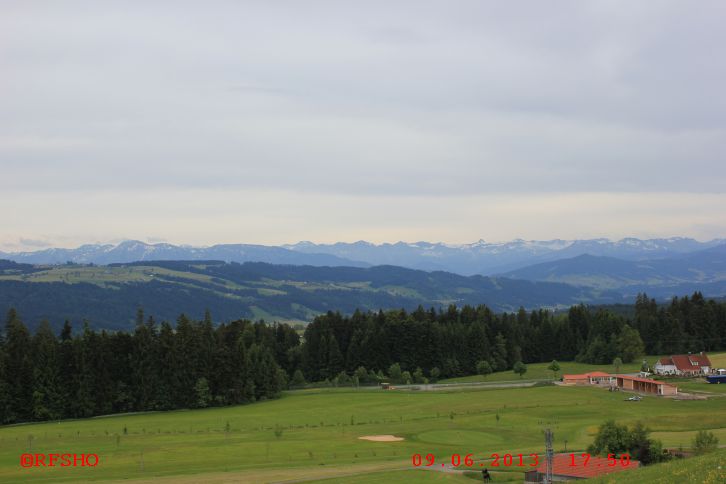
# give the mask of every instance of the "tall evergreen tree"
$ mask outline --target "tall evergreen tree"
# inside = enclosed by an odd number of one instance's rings
[[[59,372],[60,364],[58,353],[58,343],[47,321],[43,321],[33,338],[33,357],[34,361],[33,376],[34,389],[33,394],[33,418],[38,420],[59,419],[63,412],[63,396],[61,390],[61,384]]]
[[[495,371],[502,371],[506,369],[508,365],[507,360],[506,340],[502,334],[498,333],[495,338],[494,346],[492,352],[492,358],[494,365]]]
[[[59,388],[61,395],[62,411],[62,415],[66,417],[71,417],[75,416],[75,401],[78,391],[79,379],[79,375],[76,358],[76,350],[73,339],[72,332],[72,328],[70,322],[66,320],[61,331],[58,352],[59,376]]]
[[[177,370],[180,365],[178,358],[183,356],[178,349],[175,340],[176,339],[171,325],[168,322],[162,321],[158,339],[159,380],[156,395],[156,407],[159,409],[170,409],[177,408],[181,406],[180,402],[183,395],[182,386],[179,380],[179,374]]]
[[[7,387],[8,412],[4,420],[8,422],[25,421],[30,420],[33,415],[33,366],[31,358],[32,350],[30,335],[27,329],[18,316],[14,309],[10,309],[7,315],[5,333],[5,376]]]
[[[79,417],[88,417],[94,415],[96,411],[94,394],[97,378],[93,353],[97,338],[96,334],[90,330],[88,322],[84,322],[84,328],[82,336],[75,343],[76,366],[78,371],[78,389],[73,403],[74,409],[74,416]]]
[[[156,394],[159,382],[158,370],[159,364],[156,328],[155,322],[151,316],[145,324],[143,320],[143,312],[140,316],[141,322],[137,318],[137,323],[133,338],[133,352],[131,358],[131,368],[135,384],[134,399],[136,408],[148,409],[157,407]]]
[[[2,331],[0,334],[0,425],[11,422],[10,418],[11,414],[10,400],[7,376],[7,367],[6,369],[7,362],[5,350],[5,339]]]
[[[332,334],[328,340],[328,365],[327,369],[330,375],[336,375],[345,369],[345,361],[340,350],[337,339],[334,334]]]
[[[362,352],[364,342],[363,339],[363,331],[360,329],[356,329],[353,334],[347,351],[346,360],[346,371],[352,372],[362,364],[363,355]]]
[[[178,406],[188,408],[193,406],[196,400],[195,387],[197,380],[201,375],[200,368],[200,343],[197,337],[198,333],[192,321],[183,314],[177,320],[176,332],[174,338],[174,345],[173,349],[176,366],[175,371],[177,375],[176,381],[177,387],[174,389],[175,401]]]

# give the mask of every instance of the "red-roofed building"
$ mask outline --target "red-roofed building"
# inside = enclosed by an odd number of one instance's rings
[[[696,355],[691,354],[687,355],[674,355],[668,358],[661,358],[654,367],[654,372],[659,375],[669,375],[688,376],[707,375],[711,373],[712,366],[708,356],[702,352]]]
[[[580,453],[570,454],[557,454],[553,456],[553,471],[552,473],[553,481],[559,481],[589,479],[608,474],[636,469],[639,467],[639,462],[635,460],[631,460],[627,457],[623,458],[619,457],[610,459],[595,456],[583,457]],[[546,471],[546,465],[543,457],[540,461],[541,463],[536,470],[525,472],[525,483],[537,483],[544,482]]]

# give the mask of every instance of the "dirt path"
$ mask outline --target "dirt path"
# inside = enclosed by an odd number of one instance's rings
[[[447,390],[472,389],[503,388],[508,388],[531,387],[541,382],[550,382],[551,380],[526,380],[522,381],[483,382],[463,383],[429,384],[396,385],[393,391],[400,390],[442,391]]]

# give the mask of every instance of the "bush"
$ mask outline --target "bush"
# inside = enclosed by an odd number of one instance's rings
[[[291,387],[300,387],[305,386],[307,382],[306,381],[302,372],[300,369],[296,369],[294,373],[291,381],[290,384]]]
[[[519,374],[520,378],[527,372],[527,367],[523,362],[519,361],[518,361],[514,364],[513,369],[514,373]]]
[[[588,448],[588,452],[593,455],[622,454],[627,453],[633,458],[640,461],[644,465],[658,462],[668,459],[669,455],[663,453],[662,442],[648,438],[650,430],[638,422],[629,430],[626,425],[617,425],[614,420],[608,420],[599,427],[595,440]]]
[[[361,366],[359,366],[355,371],[354,376],[356,376],[357,377],[359,382],[362,383],[366,383],[370,381],[374,381],[375,379],[375,374],[373,380],[371,380],[368,372],[365,367]]]
[[[402,381],[402,373],[400,365],[397,363],[395,363],[390,366],[388,370],[388,374],[392,382],[398,383]]]
[[[611,453],[616,454],[626,453],[628,449],[629,432],[626,426],[616,424],[614,420],[608,420],[602,424],[599,428],[594,441],[588,448],[588,452],[593,455],[598,454],[602,455]]]
[[[212,399],[207,379],[203,377],[198,379],[195,385],[196,405],[199,408],[204,408],[208,407]]]
[[[713,433],[703,430],[699,430],[692,442],[693,451],[697,454],[703,454],[715,450],[718,446],[718,439]]]
[[[484,360],[477,362],[476,368],[477,372],[477,373],[485,377],[493,372],[493,369],[491,365],[488,361]]]
[[[555,378],[557,377],[557,373],[559,372],[561,368],[557,360],[553,360],[547,368],[549,370],[553,371],[554,377]]]
[[[287,389],[289,386],[289,381],[287,372],[281,368],[277,368],[277,372],[278,388],[283,389]]]
[[[343,371],[341,371],[337,376],[336,378],[338,382],[338,385],[345,386],[350,385],[351,383],[351,379],[348,374]]]

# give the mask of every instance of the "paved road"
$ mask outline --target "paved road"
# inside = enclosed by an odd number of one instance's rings
[[[473,388],[506,388],[531,387],[541,382],[551,382],[551,380],[541,379],[543,380],[511,381],[489,382],[455,383],[443,384],[423,384],[401,385],[394,385],[394,390],[413,390],[430,391]]]

